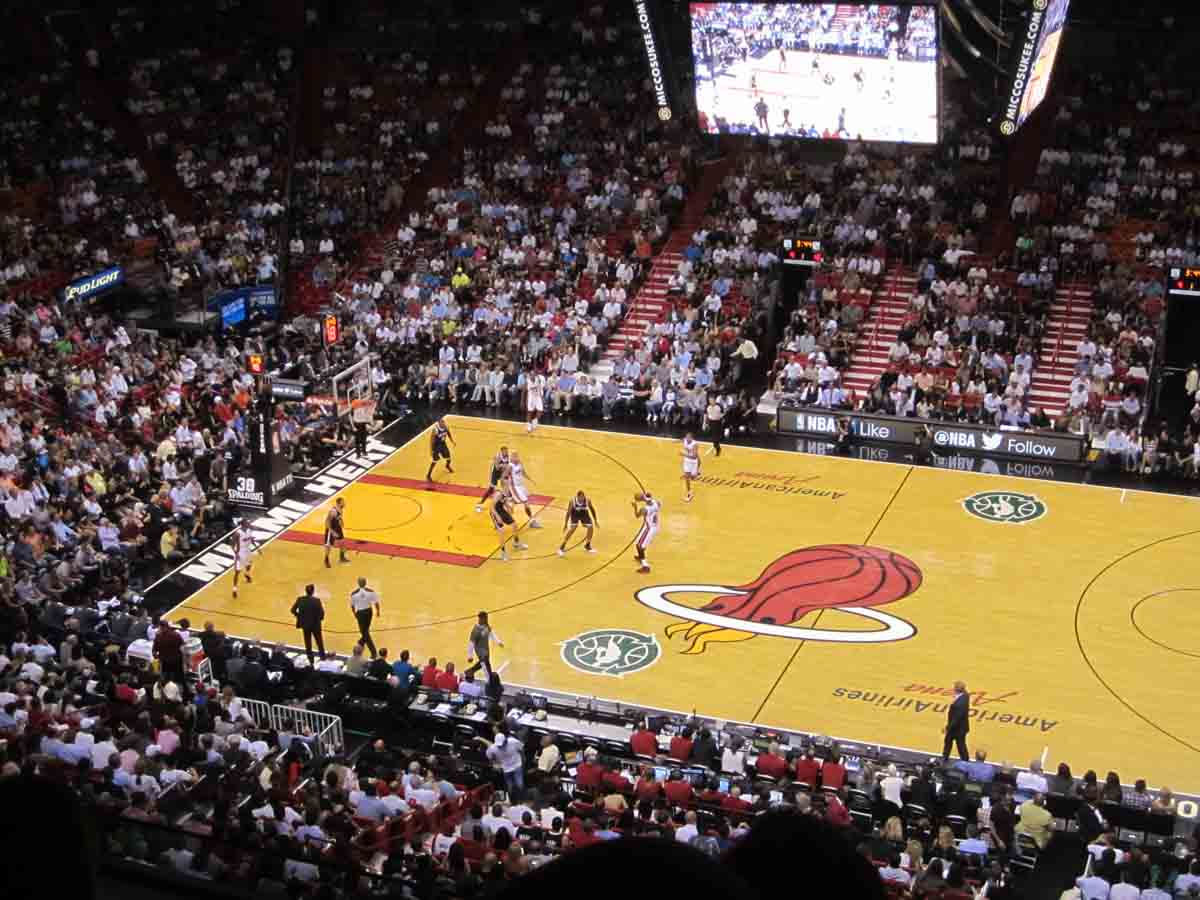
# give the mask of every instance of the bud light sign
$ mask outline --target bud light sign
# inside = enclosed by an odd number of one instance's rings
[[[68,303],[77,303],[82,302],[120,285],[125,281],[124,269],[118,266],[87,277],[79,279],[67,285],[64,290],[64,301]]]

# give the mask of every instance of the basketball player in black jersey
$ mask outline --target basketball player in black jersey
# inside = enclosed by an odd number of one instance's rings
[[[327,514],[325,526],[324,544],[325,548],[324,565],[331,568],[330,550],[333,546],[337,546],[339,551],[339,562],[346,563],[350,562],[344,548],[339,542],[344,539],[344,520],[345,498],[339,497]]]
[[[489,498],[495,493],[502,483],[507,473],[507,469],[510,461],[509,450],[506,446],[501,446],[492,463],[489,480],[489,486],[475,508],[477,513],[482,511]]]
[[[595,528],[598,527],[598,517],[592,503],[581,489],[569,502],[564,521],[564,534],[563,539],[557,552],[560,557],[565,556],[567,543],[579,526],[583,525],[586,529],[585,550],[590,553],[596,552],[592,546],[592,540]]]
[[[505,528],[511,528],[511,534],[514,550],[523,550],[528,549],[528,545],[520,542],[517,528],[511,507],[511,501],[506,488],[499,489],[492,504],[491,515],[493,524],[501,540],[500,551],[500,558],[503,562],[508,560],[507,547],[508,538],[505,537]]]
[[[454,470],[451,465],[451,455],[447,440],[451,444],[455,443],[452,435],[443,418],[439,418],[435,424],[431,433],[431,462],[427,472],[426,481],[432,481],[433,471],[440,459],[445,459],[447,472],[453,474]]]

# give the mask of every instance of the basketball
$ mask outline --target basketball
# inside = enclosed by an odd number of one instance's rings
[[[747,621],[784,625],[796,622],[810,611],[832,607],[876,606],[895,602],[916,590],[922,582],[922,572],[911,560],[887,549],[856,545],[821,545],[794,551],[772,562],[754,582],[736,587],[745,594],[723,597],[704,607],[704,611]]]

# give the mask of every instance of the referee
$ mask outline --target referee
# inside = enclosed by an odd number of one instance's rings
[[[377,650],[370,634],[370,628],[374,614],[381,614],[380,605],[380,598],[377,592],[369,588],[364,577],[358,577],[358,588],[350,593],[350,606],[357,621],[361,636],[357,643],[361,646],[365,646],[369,651],[372,659],[377,658]]]

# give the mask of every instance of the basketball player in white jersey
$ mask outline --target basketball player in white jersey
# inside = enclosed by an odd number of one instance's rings
[[[501,446],[492,463],[489,480],[489,485],[479,503],[475,508],[476,513],[482,512],[483,507],[488,501],[490,496],[499,489],[507,475],[510,459],[508,446]]]
[[[252,583],[251,571],[252,563],[252,553],[260,547],[259,543],[254,536],[248,519],[243,519],[240,525],[235,531],[232,537],[231,542],[234,555],[234,572],[233,597],[237,598],[239,582],[243,572],[247,583]]]
[[[523,505],[528,519],[527,526],[532,529],[539,529],[543,527],[534,514],[529,504],[529,493],[525,480],[534,481],[525,470],[517,451],[513,450],[510,455],[506,478],[509,493],[515,503]]]
[[[636,558],[639,565],[638,573],[650,573],[650,566],[646,558],[646,551],[658,532],[661,507],[660,501],[653,497],[649,491],[634,495],[633,508],[635,517],[643,519],[635,541]]]
[[[538,425],[540,416],[544,410],[544,397],[546,385],[546,377],[532,368],[527,374],[525,383],[526,393],[526,406],[528,418],[527,425],[527,432],[532,433]]]
[[[700,459],[699,446],[692,433],[688,431],[683,439],[681,452],[682,462],[682,478],[686,491],[684,498],[684,502],[691,502],[693,498],[692,482],[700,474]]]
[[[592,540],[595,528],[598,527],[598,517],[591,501],[581,489],[569,502],[564,521],[564,535],[557,552],[560,557],[565,556],[567,543],[578,527],[582,525],[586,528],[585,549],[588,553],[596,553],[592,545]]]

